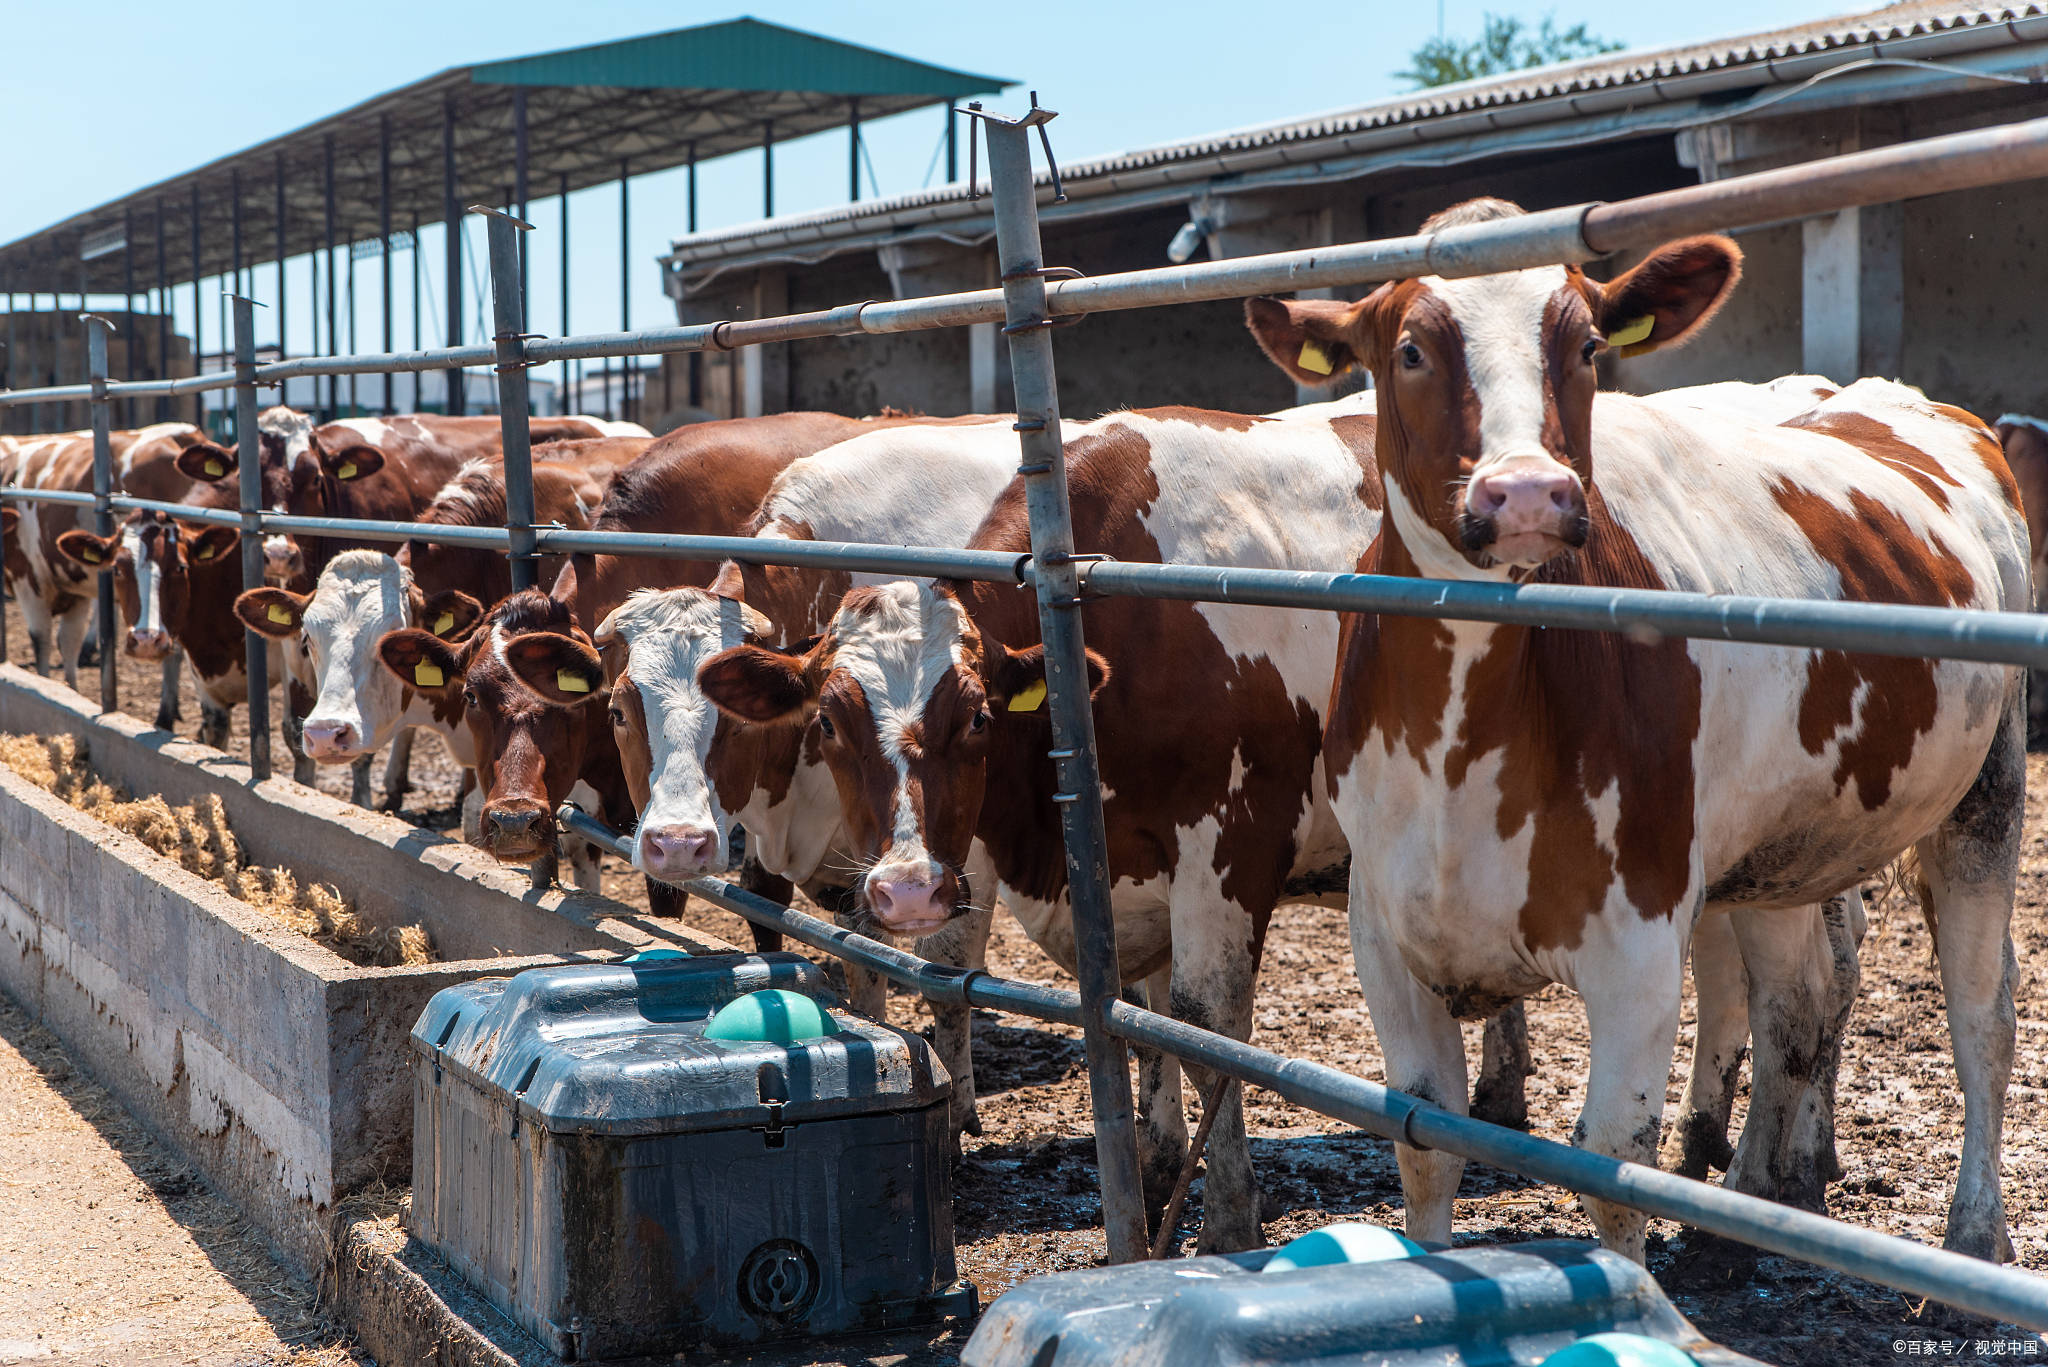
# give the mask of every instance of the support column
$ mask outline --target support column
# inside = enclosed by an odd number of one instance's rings
[[[388,354],[394,350],[392,251],[391,127],[389,115],[380,117],[379,142],[379,220],[381,275],[381,332],[382,350]],[[382,377],[382,413],[388,417],[395,412],[393,399],[394,373],[386,372]]]
[[[201,204],[199,187],[195,179],[192,189],[190,231],[190,242],[193,278],[194,322],[192,335],[195,375],[203,370],[203,322],[204,312],[201,294],[202,249],[201,236]],[[193,397],[194,405],[194,423],[203,429],[205,425],[205,393],[195,393]]]
[[[1865,376],[1898,378],[1903,361],[1903,205],[1895,203],[1846,210],[1802,223],[1802,369],[1846,384]]]
[[[755,417],[786,410],[788,398],[788,345],[783,342],[740,348],[741,416]],[[751,317],[770,318],[788,313],[788,282],[785,270],[769,268],[757,272]]]
[[[336,202],[334,140],[331,134],[325,138],[324,203],[324,235],[326,274],[326,335],[329,354],[339,354],[341,350],[338,322],[338,268],[334,255],[336,243]],[[330,421],[339,415],[339,378],[330,374],[326,380],[325,417]]]
[[[456,109],[452,93],[443,102],[443,172],[447,314],[447,346],[462,346],[462,273],[463,267],[462,236],[463,212],[460,204],[456,157]],[[445,410],[450,416],[465,413],[464,371],[452,369],[446,372],[447,394]]]
[[[882,245],[877,252],[879,263],[889,276],[896,299],[905,299],[988,288],[998,284],[994,255],[985,248],[966,248],[939,239],[922,239]],[[998,350],[999,325],[991,322],[968,325],[967,389],[963,413],[990,413],[997,410]]]

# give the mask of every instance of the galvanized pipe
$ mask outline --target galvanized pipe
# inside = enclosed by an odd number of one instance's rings
[[[258,429],[253,302],[238,294],[234,299],[233,327],[237,377],[236,398],[238,449],[238,515],[241,532],[239,544],[244,592],[264,585],[264,560],[261,530],[261,449]],[[245,660],[248,682],[246,703],[252,777],[260,782],[272,775],[270,731],[267,639],[245,628]]]
[[[1438,1149],[1783,1254],[2029,1328],[2048,1328],[2048,1281],[2020,1269],[2003,1267],[1480,1121],[1324,1065],[1281,1056],[1119,1000],[1108,1008],[1108,1026],[1118,1036],[1266,1089],[1301,1107],[1357,1127],[1380,1138]],[[806,945],[862,965],[935,1001],[964,1004],[1073,1025],[1080,1022],[1079,994],[941,965],[764,899],[722,879],[699,878],[682,885],[692,894]],[[631,858],[630,842],[570,804],[557,812],[562,827],[624,858]]]
[[[94,531],[100,537],[111,537],[115,526],[110,501],[114,484],[110,413],[107,391],[109,322],[90,313],[82,315],[87,329],[88,372],[93,393],[90,407],[93,456]],[[104,713],[118,709],[118,689],[116,635],[118,623],[112,574],[96,574],[98,643],[99,647],[100,703]]]
[[[534,524],[535,510],[529,424],[529,387],[522,329],[524,306],[522,295],[519,234],[530,226],[503,213],[487,211],[487,240],[494,309],[496,362],[506,500],[506,526],[511,587],[515,592],[535,586],[538,570]]]
[[[1104,1228],[1111,1262],[1143,1261],[1149,1253],[1127,1048],[1106,1030],[1104,1011],[1123,989],[1112,909],[1100,775],[1097,760],[1059,404],[1045,302],[1045,282],[1033,184],[1029,121],[1016,124],[990,119],[985,124],[1015,400],[1040,625],[1059,806],[1092,1102]]]

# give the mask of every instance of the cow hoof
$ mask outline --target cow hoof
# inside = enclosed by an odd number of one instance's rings
[[[1482,1076],[1474,1090],[1469,1114],[1473,1118],[1504,1127],[1525,1131],[1529,1129],[1526,1091],[1521,1078]]]
[[[1726,1130],[1705,1113],[1696,1111],[1682,1117],[1666,1138],[1659,1160],[1660,1166],[1671,1173],[1703,1181],[1711,1171],[1727,1171],[1733,1159],[1733,1150],[1727,1138]]]
[[[1196,1247],[1196,1257],[1247,1251],[1265,1246],[1263,1232],[1256,1220],[1212,1219],[1206,1209]]]
[[[397,813],[402,811],[405,800],[411,790],[407,788],[402,788],[394,792],[387,792],[381,801],[377,803],[376,810],[391,813]]]
[[[1952,1208],[1943,1245],[1944,1249],[1995,1263],[2006,1263],[2014,1260],[2015,1255],[2002,1209],[1992,1212],[1961,1212]]]

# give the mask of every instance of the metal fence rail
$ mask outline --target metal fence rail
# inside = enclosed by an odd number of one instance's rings
[[[1688,232],[1755,225],[1886,200],[2048,175],[2048,118],[1896,146],[1611,204],[1584,205],[1409,237],[1084,279],[1050,280],[1040,257],[1028,136],[1053,116],[1033,111],[1015,122],[980,115],[989,143],[1001,288],[894,302],[869,302],[795,316],[547,340],[522,337],[515,221],[493,213],[489,230],[498,334],[491,345],[254,364],[249,301],[236,300],[236,371],[165,382],[110,382],[99,362],[88,385],[0,393],[0,406],[85,398],[95,401],[96,493],[0,489],[0,499],[91,507],[104,528],[113,511],[140,510],[241,530],[245,585],[261,584],[260,532],[281,531],[367,541],[456,543],[509,554],[515,584],[530,583],[540,553],[594,552],[1011,581],[1038,594],[1061,788],[1082,987],[1076,994],[946,969],[707,879],[689,890],[820,949],[862,962],[936,1000],[980,1005],[1081,1025],[1087,1049],[1106,1234],[1114,1260],[1145,1256],[1125,1043],[1140,1042],[1248,1081],[1381,1136],[1438,1148],[2031,1327],[2048,1329],[2048,1281],[1457,1116],[1333,1070],[1272,1054],[1120,1002],[1091,719],[1083,680],[1080,593],[1402,614],[2048,667],[2048,619],[2023,614],[1543,585],[1453,583],[1367,575],[1081,561],[1074,556],[1048,326],[1083,313],[1438,274],[1458,276],[1583,260]],[[555,360],[710,350],[828,336],[884,333],[1000,320],[1010,338],[1033,552],[1023,556],[953,549],[577,531],[533,527],[525,400],[527,366]],[[256,390],[291,377],[485,366],[498,373],[511,526],[471,528],[278,515],[260,508]],[[238,510],[203,509],[112,495],[105,405],[113,399],[236,387],[241,468]],[[253,771],[269,774],[266,665],[260,637],[248,634]],[[567,825],[628,856],[618,836],[571,811]],[[103,640],[111,643],[111,594],[101,597]],[[103,704],[112,707],[111,671],[103,679]]]

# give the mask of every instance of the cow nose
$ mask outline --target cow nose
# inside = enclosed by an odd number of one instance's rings
[[[335,761],[355,758],[356,731],[352,724],[340,721],[308,720],[301,731],[307,756],[319,761]]]
[[[143,661],[152,662],[161,660],[170,653],[173,643],[168,633],[162,630],[142,630],[138,629],[130,632],[126,648],[128,655]]]
[[[535,810],[497,810],[486,813],[496,833],[507,836],[520,837],[527,835],[532,829],[540,814]]]
[[[643,831],[640,840],[643,869],[650,875],[663,879],[692,876],[711,871],[714,851],[718,848],[718,836],[715,830],[697,826],[673,825]]]
[[[935,929],[951,917],[951,899],[943,885],[951,880],[931,877],[928,873],[908,873],[901,875],[870,877],[866,886],[869,908],[878,923],[893,932],[920,933]]]
[[[1547,459],[1512,459],[1474,476],[1466,488],[1466,512],[1489,523],[1495,541],[1533,535],[1555,538],[1577,544],[1584,540],[1579,530],[1583,518],[1584,490],[1577,474],[1555,461]]]
[[[281,538],[265,540],[263,548],[266,577],[287,579],[297,574],[299,559],[298,548],[292,543]]]

